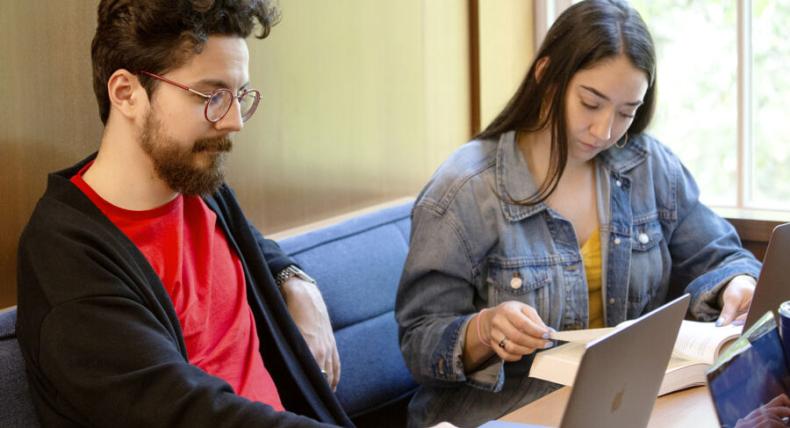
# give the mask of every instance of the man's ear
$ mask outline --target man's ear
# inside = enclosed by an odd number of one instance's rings
[[[124,69],[117,69],[110,77],[107,84],[108,94],[111,106],[111,110],[115,110],[129,120],[134,121],[146,111],[149,100],[146,92],[135,75]]]
[[[535,77],[536,81],[540,81],[543,75],[544,74],[549,63],[549,58],[547,57],[543,57],[539,59],[538,59],[535,66]]]

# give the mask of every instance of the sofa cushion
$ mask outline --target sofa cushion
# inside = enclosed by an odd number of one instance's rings
[[[394,316],[394,303],[400,277],[408,250],[411,202],[405,203],[358,216],[340,223],[284,239],[279,242],[283,250],[293,257],[306,272],[316,279],[328,308],[341,360],[342,374],[337,390],[337,395],[346,412],[352,417],[362,415],[402,400],[412,394],[416,386],[403,360],[398,343],[397,326]]]
[[[15,334],[16,308],[11,308],[0,311],[0,398],[0,427],[35,427],[39,426],[38,420],[33,407],[26,376],[24,362]]]

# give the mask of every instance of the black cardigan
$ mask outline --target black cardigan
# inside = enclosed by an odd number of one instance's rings
[[[266,239],[248,223],[228,185],[224,185],[214,194],[203,199],[216,214],[231,246],[238,252],[244,268],[249,304],[253,312],[264,362],[273,378],[287,412],[276,412],[269,406],[237,396],[227,383],[189,364],[182,333],[173,305],[158,276],[136,246],[69,180],[92,156],[71,168],[49,175],[48,185],[20,239],[18,259],[18,308],[17,335],[23,352],[35,407],[43,426],[157,426],[224,427],[241,426],[302,427],[337,425],[353,426],[321,374],[276,287],[271,274],[292,263],[275,242]]]

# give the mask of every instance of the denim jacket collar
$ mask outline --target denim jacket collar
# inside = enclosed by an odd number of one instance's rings
[[[515,131],[510,131],[500,135],[496,156],[496,185],[497,193],[501,196],[500,205],[506,219],[512,222],[518,222],[549,208],[545,203],[528,206],[510,203],[503,199],[521,200],[526,199],[537,191],[537,186],[530,171],[527,163],[518,147]],[[613,147],[603,152],[598,155],[599,165],[617,174],[624,174],[646,160],[647,152],[644,141],[639,138],[632,138],[624,148]]]
[[[646,160],[647,156],[646,142],[640,136],[630,138],[625,147],[621,148],[614,146],[599,154],[597,157],[600,162],[605,168],[618,174],[623,174],[634,168]]]
[[[497,192],[500,196],[499,201],[504,215],[507,220],[513,222],[522,220],[546,209],[546,204],[542,203],[529,206],[510,203],[506,200],[523,200],[534,194],[538,190],[527,163],[518,147],[515,130],[501,134],[497,148],[496,169],[496,182]]]

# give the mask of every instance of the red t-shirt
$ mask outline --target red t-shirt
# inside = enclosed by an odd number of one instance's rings
[[[174,200],[154,209],[142,211],[131,211],[112,205],[96,193],[81,177],[90,164],[70,179],[138,248],[147,259],[161,280],[172,301],[181,325],[190,363],[210,374],[223,379],[231,385],[238,395],[267,404],[278,410],[283,409],[276,387],[262,360],[253,315],[247,302],[244,272],[238,255],[231,249],[221,228],[217,224],[216,214],[208,208],[200,197],[180,195]]]

